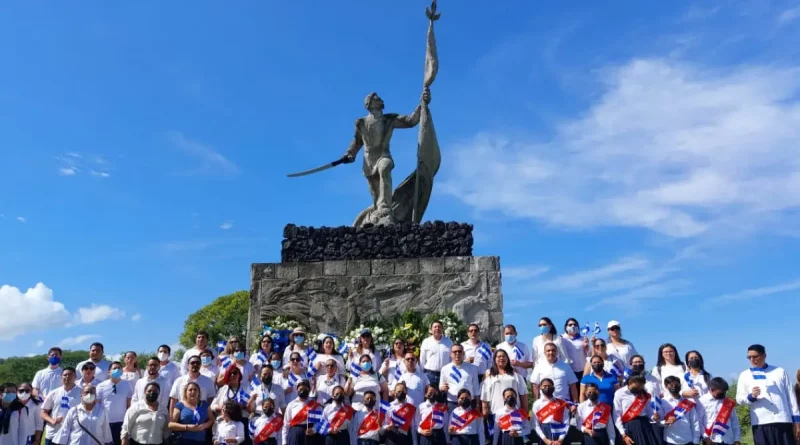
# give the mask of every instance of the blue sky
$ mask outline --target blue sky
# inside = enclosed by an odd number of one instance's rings
[[[560,326],[568,315],[589,322],[617,319],[652,366],[659,343],[673,341],[681,351],[701,349],[710,372],[727,377],[745,367],[746,345],[765,343],[772,362],[795,370],[800,364],[792,337],[800,302],[800,165],[797,142],[800,137],[800,2],[616,2],[612,5],[503,2],[497,5],[441,1],[436,31],[441,64],[430,103],[444,157],[426,218],[473,222],[476,254],[501,256],[507,322],[516,323],[527,343],[534,336],[532,319],[548,314]],[[389,111],[411,112],[419,99],[426,32],[425,2],[241,2],[234,8],[200,0],[191,2],[59,5],[16,2],[0,5],[0,39],[5,69],[0,70],[0,271],[4,310],[0,346],[4,355],[25,355],[58,344],[78,349],[99,338],[111,353],[128,349],[143,350],[176,341],[186,315],[220,295],[249,287],[249,263],[278,261],[284,224],[347,225],[370,200],[357,164],[294,180],[284,175],[339,158],[350,141],[354,119],[364,114],[363,99],[371,90],[381,93]],[[396,132],[393,147],[398,181],[413,169],[416,131]]]

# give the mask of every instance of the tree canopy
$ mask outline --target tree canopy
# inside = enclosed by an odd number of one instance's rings
[[[222,296],[188,316],[184,324],[184,330],[179,339],[180,344],[187,348],[194,346],[196,331],[205,330],[209,335],[209,344],[213,346],[218,340],[225,339],[232,335],[237,335],[242,341],[247,341],[247,325],[249,302],[249,291],[241,290],[228,295]]]
[[[47,357],[46,353],[30,357],[12,357],[5,359],[0,359],[0,382],[11,382],[16,383],[31,382],[36,372],[48,366]],[[87,359],[89,355],[88,351],[82,350],[73,351],[65,350],[62,356],[62,367],[75,366],[80,362]]]

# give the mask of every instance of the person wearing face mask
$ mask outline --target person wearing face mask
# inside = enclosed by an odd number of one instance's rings
[[[283,380],[283,384],[285,391],[285,397],[288,404],[297,397],[297,383],[307,379],[306,374],[306,369],[303,365],[303,360],[302,355],[296,352],[291,354],[289,360],[290,366]]]
[[[644,358],[640,355],[636,354],[631,358],[630,365],[631,373],[635,375],[641,375],[646,379],[645,388],[646,392],[654,396],[662,397],[664,393],[661,383],[658,378],[647,372],[645,366],[646,366]]]
[[[589,353],[589,338],[581,335],[579,322],[573,318],[568,318],[565,324],[565,334],[562,335],[562,345],[570,361],[571,367],[575,374],[579,382],[584,374],[584,365]]]
[[[562,343],[562,338],[558,336],[556,328],[549,317],[542,317],[538,323],[539,335],[533,338],[531,353],[532,360],[535,366],[540,363],[548,361],[544,353],[544,346],[549,343],[553,343],[557,349],[557,361],[571,365],[573,364],[567,353]]]
[[[708,392],[708,383],[711,379],[711,375],[705,370],[703,356],[697,351],[693,350],[686,353],[685,359],[688,369],[681,377],[681,386],[683,390],[682,396],[692,398],[696,402],[699,398]]]
[[[21,445],[26,443],[29,435],[30,427],[28,421],[28,408],[17,397],[17,386],[12,383],[5,383],[0,386],[0,392],[2,395],[2,401],[0,401],[0,445]]]
[[[251,392],[251,396],[247,406],[248,412],[262,414],[263,412],[263,401],[268,399],[272,401],[272,407],[278,412],[283,413],[286,407],[285,392],[281,384],[275,381],[275,371],[270,363],[261,368],[259,379],[260,384]]]
[[[586,388],[591,384],[599,393],[599,402],[610,406],[613,404],[614,394],[619,387],[618,378],[605,371],[605,364],[603,358],[598,355],[594,355],[590,359],[591,372],[583,376],[581,383],[581,402],[587,400]]]
[[[399,382],[405,383],[406,393],[408,397],[408,402],[416,406],[424,400],[426,387],[432,383],[428,379],[429,373],[417,373],[417,359],[413,352],[408,351],[404,358],[405,370],[395,384]]]
[[[307,344],[306,335],[303,329],[299,327],[294,329],[292,333],[289,336],[289,347],[285,348],[282,359],[283,363],[290,363],[290,358],[293,353],[297,353],[301,356],[303,368],[308,365],[308,351],[309,347]]]
[[[354,415],[353,421],[356,433],[355,438],[355,442],[359,445],[378,445],[381,436],[384,432],[383,424],[385,419],[378,406],[376,393],[372,391],[365,391],[363,398],[363,403],[356,411]]]
[[[32,397],[37,398],[46,399],[49,393],[62,385],[61,380],[62,370],[60,365],[63,352],[61,348],[55,347],[49,348],[47,359],[49,365],[45,368],[36,372],[32,382],[33,390]]]
[[[655,432],[651,421],[658,422],[661,417],[659,413],[660,408],[651,404],[651,395],[645,391],[645,378],[641,375],[635,374],[628,379],[627,386],[619,389],[614,395],[613,417],[617,430],[622,436],[625,445],[661,445],[661,439]]]
[[[213,381],[206,376],[200,373],[201,364],[201,360],[199,356],[192,356],[187,362],[189,371],[187,374],[180,377],[174,382],[170,391],[170,413],[174,410],[176,404],[181,401],[184,390],[189,382],[194,383],[200,388],[200,399],[210,404],[216,394],[216,389]]]
[[[344,388],[340,386],[336,386],[332,391],[332,397],[325,406],[323,412],[323,417],[326,419],[330,426],[324,441],[325,445],[351,445],[351,439],[355,434],[355,425],[353,421],[353,417],[355,412],[351,407],[345,404],[345,393]]]
[[[444,427],[450,423],[447,404],[439,402],[439,397],[437,388],[433,385],[428,385],[425,394],[425,400],[419,404],[415,414],[415,418],[414,422],[417,426],[417,436],[419,445],[444,445],[450,443],[449,431]]]
[[[28,383],[21,383],[17,390],[17,398],[27,409],[27,418],[26,435],[29,439],[31,444],[41,444],[41,437],[44,427],[44,423],[41,417],[41,413],[43,405],[43,401],[37,398],[32,397],[32,385]]]
[[[160,359],[156,357],[151,357],[147,362],[144,376],[136,382],[131,399],[131,406],[144,399],[145,395],[145,390],[148,384],[152,383],[156,383],[161,389],[159,393],[159,408],[168,413],[169,403],[169,390],[173,386],[168,380],[159,374],[160,364]]]
[[[380,394],[383,400],[388,400],[389,394],[388,386],[384,377],[374,371],[372,364],[371,355],[367,354],[360,357],[359,366],[360,370],[356,376],[352,369],[351,374],[345,387],[346,393],[350,394],[352,406],[356,409],[359,410],[363,404],[364,397],[367,391],[371,391],[376,394]]]
[[[517,331],[514,325],[509,324],[504,327],[504,341],[500,343],[496,346],[496,350],[501,350],[505,351],[515,372],[524,378],[528,377],[529,370],[533,367],[532,355],[529,349],[524,343],[517,340]]]
[[[583,445],[614,445],[615,441],[615,431],[611,416],[612,412],[612,405],[600,401],[600,392],[598,386],[593,383],[586,383],[584,389],[585,400],[578,406],[575,415],[576,425],[583,434]]]
[[[404,382],[397,382],[394,388],[395,400],[390,403],[385,416],[384,423],[384,427],[386,431],[386,445],[418,445],[417,433],[419,426],[416,420],[416,414],[417,408],[408,400],[407,393],[407,388]]]
[[[728,383],[723,378],[717,377],[711,379],[708,383],[708,392],[699,398],[698,404],[703,414],[701,425],[705,445],[719,444],[738,445],[741,438],[741,429],[735,409],[737,403],[732,399],[726,397],[729,387]]]
[[[133,391],[129,382],[122,379],[124,371],[120,362],[115,361],[110,364],[110,378],[97,386],[96,391],[98,402],[103,405],[106,412],[110,427],[114,445],[120,445],[121,428],[125,418],[125,414],[131,403]]]
[[[313,423],[314,413],[323,411],[321,405],[315,400],[310,397],[310,383],[306,380],[302,380],[296,385],[297,397],[288,404],[284,415],[284,419],[282,431],[282,445],[319,445],[319,441],[320,436],[314,432]]]
[[[258,408],[258,414],[251,416],[250,427],[253,436],[252,441],[254,445],[278,445],[283,425],[283,416],[278,414],[275,409],[275,403],[273,399],[269,398],[265,398]]]
[[[254,366],[250,362],[246,360],[245,346],[243,344],[235,347],[233,354],[233,359],[236,366],[240,371],[242,376],[242,382],[249,384],[256,372]],[[218,385],[221,385],[224,374],[222,372],[217,380]]]
[[[492,413],[495,419],[493,443],[501,445],[523,445],[525,441],[524,437],[530,433],[526,416],[518,407],[518,398],[517,393],[513,388],[509,388],[503,391],[503,395],[504,405]]]
[[[76,370],[71,367],[65,367],[62,371],[62,385],[49,393],[42,406],[41,418],[46,423],[45,436],[45,445],[52,445],[53,440],[63,424],[63,421],[70,408],[77,406],[80,402],[81,398],[81,388],[75,383],[76,377]]]
[[[548,378],[543,378],[540,383],[539,388],[542,396],[535,401],[532,408],[534,415],[532,419],[535,431],[540,439],[540,445],[562,445],[566,438],[569,427],[569,419],[570,411],[569,406],[565,400],[555,396],[555,386],[554,381]]]
[[[474,408],[474,400],[469,390],[465,388],[458,391],[456,407],[451,412],[449,417],[448,428],[449,436],[453,445],[485,445],[486,441],[482,415],[480,411]]]
[[[121,429],[121,445],[157,445],[165,443],[171,432],[169,428],[169,418],[165,408],[160,405],[162,389],[158,383],[152,381],[145,384],[143,399],[132,404],[126,412]]]
[[[681,396],[681,383],[679,378],[670,376],[665,379],[668,394],[663,398],[662,405],[665,415],[660,423],[665,427],[663,435],[665,443],[674,445],[699,444],[703,433],[704,415],[699,412],[699,408],[694,401]]]
[[[201,363],[200,374],[210,379],[215,386],[218,378],[220,374],[224,374],[224,369],[222,369],[215,364],[215,360],[213,354],[210,350],[206,350],[199,355]]]
[[[90,384],[82,388],[80,404],[70,409],[63,421],[63,425],[54,438],[52,442],[61,445],[89,445],[108,444],[113,442],[107,414],[102,404],[97,402],[96,388]]]
[[[181,367],[181,373],[184,375],[189,372],[189,367],[188,362],[191,357],[196,356],[201,356],[206,351],[208,351],[213,362],[209,364],[214,375],[214,381],[219,371],[214,359],[215,357],[215,351],[208,345],[208,333],[202,330],[198,330],[195,336],[195,346],[185,351],[183,357]]]
[[[314,396],[319,403],[324,404],[328,402],[332,397],[332,393],[335,388],[340,386],[344,387],[347,382],[345,376],[339,373],[339,364],[337,360],[330,358],[325,362],[320,364],[320,369],[322,372],[317,375]]]
[[[171,349],[169,345],[163,344],[158,347],[156,356],[159,362],[159,366],[158,375],[165,379],[168,388],[171,388],[171,386],[174,382],[181,374],[180,367],[174,362],[170,361]],[[162,388],[166,388],[163,385]]]

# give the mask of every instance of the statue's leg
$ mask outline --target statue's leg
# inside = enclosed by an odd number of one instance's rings
[[[378,201],[380,192],[380,178],[378,174],[376,174],[371,176],[367,176],[367,179],[370,191],[373,201],[373,208],[377,209],[378,205]]]
[[[387,158],[383,158],[378,161],[377,168],[380,180],[379,193],[377,203],[377,207],[384,207],[388,209],[392,209],[392,177],[391,172],[393,165],[392,159]]]

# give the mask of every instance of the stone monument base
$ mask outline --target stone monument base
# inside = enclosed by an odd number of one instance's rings
[[[501,339],[503,323],[501,281],[499,256],[448,256],[444,257],[269,263],[259,263],[251,265],[251,288],[248,332],[259,332],[264,321],[279,316],[291,316],[303,321],[311,331],[344,334],[353,327],[379,319],[388,319],[411,308],[423,313],[453,311],[466,322],[480,323],[484,339]]]

